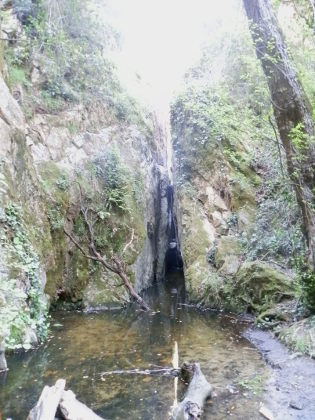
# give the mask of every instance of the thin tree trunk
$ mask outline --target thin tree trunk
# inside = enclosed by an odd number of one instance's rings
[[[138,293],[136,293],[127,275],[124,270],[120,261],[114,258],[113,258],[118,270],[117,273],[118,275],[121,279],[125,288],[126,288],[129,294],[139,305],[144,311],[150,310],[150,308],[148,305],[141,297]]]
[[[289,177],[294,186],[298,204],[302,213],[302,227],[307,246],[307,264],[314,272],[315,262],[315,252],[314,248],[315,238],[315,214],[314,210],[315,162],[314,129],[311,116],[311,108],[293,69],[288,56],[281,33],[271,6],[270,0],[242,0],[250,23],[249,25],[257,56],[260,60],[267,79],[272,101],[274,113],[281,140],[285,150]],[[294,128],[298,129],[299,142],[294,140]]]
[[[315,0],[310,0],[311,8],[312,6],[313,16],[313,35],[315,32]]]

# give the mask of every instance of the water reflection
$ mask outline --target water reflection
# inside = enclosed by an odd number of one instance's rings
[[[171,366],[174,361],[174,343],[177,342],[179,363],[188,360],[198,361],[207,379],[217,390],[218,397],[206,409],[206,418],[225,419],[229,413],[233,413],[234,418],[245,419],[257,419],[259,399],[254,396],[240,394],[232,395],[225,388],[245,378],[266,374],[266,368],[257,351],[239,334],[245,326],[230,318],[206,313],[202,314],[184,305],[185,299],[184,284],[179,272],[169,274],[164,284],[157,285],[146,293],[146,298],[155,312],[149,314],[137,311],[133,307],[123,311],[90,314],[76,313],[59,313],[54,316],[53,338],[39,350],[9,357],[8,361],[10,370],[2,379],[0,386],[0,406],[3,417],[10,417],[14,420],[24,419],[29,409],[33,406],[45,384],[52,384],[60,377],[67,379],[67,387],[72,389],[80,399],[106,419],[166,419],[175,399],[180,399],[185,391],[180,383],[174,396],[174,378],[164,377],[132,375],[116,375],[106,376],[101,380],[101,372],[118,369],[147,368],[152,365],[163,366]]]

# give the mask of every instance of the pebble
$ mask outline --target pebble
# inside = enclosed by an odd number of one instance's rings
[[[259,412],[262,416],[268,420],[274,420],[274,418],[273,414],[266,406],[261,403],[260,407]]]
[[[298,410],[302,410],[303,408],[302,404],[296,401],[290,401],[289,406],[294,409]]]

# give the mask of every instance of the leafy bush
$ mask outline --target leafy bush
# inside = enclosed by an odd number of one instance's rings
[[[25,332],[27,328],[32,328],[36,329],[36,326],[30,315],[30,311],[26,303],[27,296],[18,286],[15,280],[12,279],[5,281],[0,277],[0,299],[2,300],[0,308],[0,338],[5,339],[6,347],[10,349],[15,349],[23,346],[26,350],[30,347],[30,343],[25,341]]]
[[[45,300],[39,275],[39,262],[38,257],[32,246],[27,233],[24,222],[22,209],[14,204],[8,204],[5,209],[4,217],[1,222],[4,226],[10,241],[7,245],[13,260],[11,266],[23,274],[27,279],[24,292],[20,291],[21,286],[17,287],[16,280],[11,280],[7,282],[0,280],[0,294],[3,294],[5,303],[0,313],[0,318],[6,320],[6,331],[2,331],[8,335],[6,341],[7,346],[11,348],[17,348],[23,345],[25,348],[23,341],[26,328],[29,327],[36,330],[37,337],[39,342],[43,341],[47,338],[49,324],[48,319],[47,305]]]
[[[295,196],[291,186],[284,183],[282,186],[278,185],[275,186],[273,181],[271,181],[271,186],[267,186],[266,179],[262,187],[264,191],[264,196],[258,204],[256,215],[254,228],[252,232],[243,235],[242,240],[245,254],[249,260],[259,259],[264,260],[272,259],[289,261],[298,255],[303,251],[303,240],[300,225],[300,215],[299,210],[295,201]]]
[[[5,47],[5,60],[8,66],[10,76],[10,80],[21,82],[27,86],[25,99],[33,106],[54,113],[59,111],[74,103],[81,103],[88,104],[98,102],[108,107],[110,113],[117,119],[130,122],[143,123],[142,112],[134,101],[122,88],[116,74],[116,69],[113,63],[103,53],[118,46],[119,40],[119,35],[111,26],[102,21],[95,19],[91,5],[74,0],[66,0],[61,2],[56,0],[13,0],[13,9],[20,20],[24,29],[24,33],[17,42],[12,42]],[[40,72],[39,89],[32,89],[31,83],[26,83],[33,70],[33,63]],[[25,72],[25,78],[21,72],[22,67]]]
[[[26,82],[26,77],[24,69],[19,67],[13,66],[10,68],[9,77],[9,83],[10,87],[20,83],[23,84],[27,83]]]
[[[303,298],[306,304],[313,313],[315,312],[315,273],[309,269],[306,265],[305,260],[302,256],[297,256],[295,259],[295,268],[299,277],[301,283],[303,294]]]
[[[15,12],[19,20],[24,24],[28,22],[30,18],[34,17],[36,14],[40,1],[36,0],[13,0],[12,3],[13,9]]]
[[[96,174],[104,183],[104,196],[106,204],[105,208],[109,211],[117,209],[124,212],[129,210],[127,202],[128,194],[129,193],[128,188],[127,170],[122,164],[117,150],[111,149],[105,154],[103,158],[96,160],[95,165]]]

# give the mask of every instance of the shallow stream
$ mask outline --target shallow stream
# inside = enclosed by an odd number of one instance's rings
[[[45,384],[52,385],[59,377],[67,380],[66,388],[74,390],[78,398],[105,419],[167,419],[175,399],[180,400],[185,390],[180,386],[175,393],[174,378],[169,377],[120,374],[106,376],[101,380],[101,372],[120,369],[149,368],[153,366],[171,366],[175,340],[178,345],[179,363],[189,360],[199,362],[203,372],[215,389],[217,396],[206,407],[204,418],[225,419],[230,416],[241,420],[261,418],[258,413],[262,390],[269,371],[257,350],[241,335],[248,325],[226,315],[198,311],[185,304],[184,283],[181,275],[175,271],[167,277],[164,284],[157,285],[148,291],[146,297],[155,313],[144,313],[131,308],[124,310],[96,313],[54,313],[52,321],[52,337],[48,343],[35,351],[12,355],[8,359],[9,371],[0,377],[0,418],[25,419],[29,410],[36,402]]]

